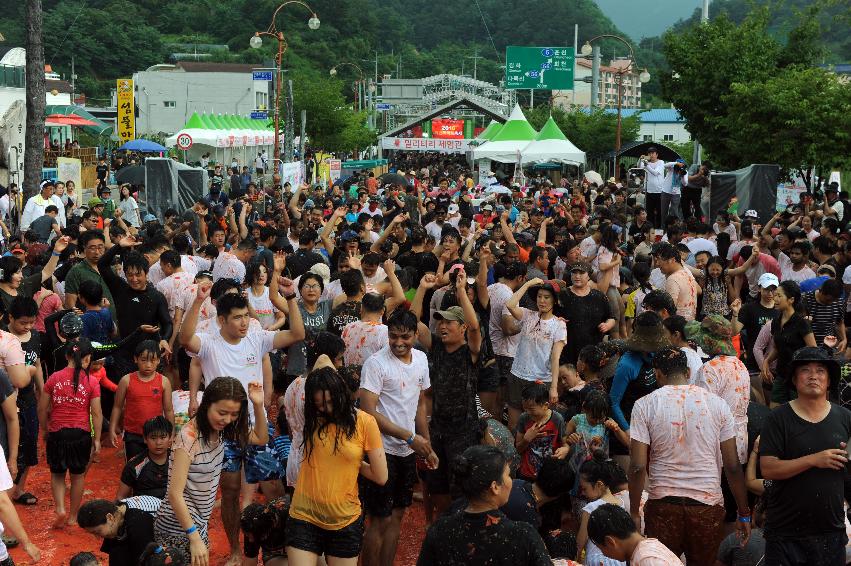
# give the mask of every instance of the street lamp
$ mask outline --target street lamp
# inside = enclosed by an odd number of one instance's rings
[[[275,38],[278,43],[278,50],[276,58],[276,85],[274,119],[274,159],[276,171],[280,160],[280,132],[279,123],[280,97],[282,89],[282,79],[281,72],[283,55],[288,47],[283,32],[278,30],[275,23],[276,18],[281,9],[290,4],[297,4],[309,10],[311,15],[308,21],[308,29],[317,30],[320,26],[320,21],[314,10],[307,4],[300,0],[289,0],[279,5],[272,15],[271,22],[266,31],[256,31],[249,41],[250,48],[258,49],[263,45],[262,36],[269,36]]]
[[[616,71],[617,79],[617,122],[616,137],[615,160],[615,171],[613,176],[619,179],[619,152],[621,148],[622,106],[622,92],[623,76],[632,71],[635,60],[634,50],[631,44],[620,36],[608,34],[602,34],[587,40],[583,45],[580,51],[585,56],[589,55],[593,52],[592,42],[602,39],[614,39],[626,45],[629,50],[630,55],[628,64],[624,67]],[[638,77],[640,83],[647,83],[650,79],[650,75],[646,68],[641,70]]]
[[[349,62],[343,62],[332,67],[329,71],[329,76],[336,76],[338,73],[337,68],[348,65],[354,68],[358,72],[359,78],[353,82],[353,90],[355,93],[355,101],[359,113],[362,109],[363,102],[361,93],[364,83],[364,73],[362,68],[357,64]]]

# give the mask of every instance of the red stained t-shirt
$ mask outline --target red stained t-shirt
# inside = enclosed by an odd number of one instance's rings
[[[56,432],[64,428],[77,428],[87,431],[91,429],[89,416],[91,399],[100,398],[100,386],[96,378],[89,376],[85,370],[80,370],[77,388],[74,388],[73,376],[74,368],[68,367],[50,375],[44,386],[44,392],[51,396],[52,407],[50,413],[48,426],[49,432]]]

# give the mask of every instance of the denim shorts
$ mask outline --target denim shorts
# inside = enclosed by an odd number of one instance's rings
[[[364,530],[364,516],[362,515],[351,524],[339,530],[327,530],[308,522],[296,519],[291,516],[287,519],[286,534],[287,546],[319,555],[323,555],[340,558],[356,558],[361,552]]]
[[[223,472],[239,472],[244,467],[246,482],[252,484],[264,481],[280,479],[284,474],[284,470],[281,466],[281,461],[271,441],[265,445],[249,445],[245,447],[240,446],[236,441],[224,440],[224,453]],[[269,434],[271,439],[274,432],[273,426],[269,424]]]

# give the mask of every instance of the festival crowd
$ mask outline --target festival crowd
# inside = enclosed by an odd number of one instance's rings
[[[810,192],[769,218],[731,206],[707,217],[711,164],[703,163],[690,175],[683,162],[662,162],[652,147],[637,165],[639,183],[590,183],[584,179],[514,178],[471,170],[463,157],[398,153],[384,176],[365,171],[331,184],[258,186],[250,168],[212,166],[210,190],[186,210],[144,211],[144,187],[121,185],[115,201],[105,181],[85,207],[67,185],[48,180],[24,203],[14,185],[0,199],[4,254],[0,259],[0,519],[5,529],[0,566],[14,564],[5,546],[20,545],[34,561],[40,556],[15,508],[38,503],[26,484],[31,468],[49,467],[55,529],[81,528],[99,537],[109,565],[210,565],[210,516],[218,505],[229,548],[228,564],[393,566],[406,510],[417,501],[426,516],[419,566],[482,565],[829,565],[850,563],[847,466],[851,421],[847,332],[851,278],[851,204],[835,184]],[[85,500],[86,475],[107,445],[122,449],[125,460],[115,498]],[[70,561],[75,566],[99,564],[92,552],[81,552]]]

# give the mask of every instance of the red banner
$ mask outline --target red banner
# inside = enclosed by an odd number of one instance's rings
[[[450,119],[432,119],[432,137],[440,139],[464,139],[464,120]]]

